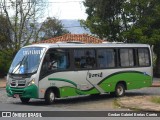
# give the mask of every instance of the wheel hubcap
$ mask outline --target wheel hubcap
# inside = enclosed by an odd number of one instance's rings
[[[123,93],[123,89],[120,85],[117,90],[118,95],[122,95]]]
[[[50,101],[53,102],[55,97],[53,92],[51,92],[50,95]]]

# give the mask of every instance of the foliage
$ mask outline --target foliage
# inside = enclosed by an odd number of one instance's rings
[[[7,73],[11,63],[12,57],[7,55],[7,54],[0,52],[0,78],[1,78],[7,75],[5,74]],[[10,52],[12,52],[11,50]],[[9,54],[9,53],[8,52],[8,54]]]
[[[9,65],[10,67],[11,60],[13,56],[12,57],[13,53],[13,50],[11,50],[12,43],[11,40],[12,32],[9,28],[9,23],[7,21],[5,16],[0,15],[0,78],[4,76],[5,76],[8,71]]]
[[[6,44],[4,46],[0,45],[1,49],[9,49],[9,48],[16,52],[22,47],[28,44],[32,41],[36,41],[38,38],[39,29],[38,29],[36,25],[36,21],[40,16],[41,15],[45,5],[44,2],[42,5],[43,0],[11,0],[5,1],[7,0],[1,0],[1,8],[0,6],[1,11],[1,15],[4,16],[7,24],[6,29],[8,29],[10,34],[9,36],[8,34],[8,39],[4,39],[2,42]],[[9,46],[8,44],[10,43],[11,45]],[[4,32],[8,32],[6,31],[5,31]],[[11,12],[12,10],[12,14]],[[2,24],[1,22],[0,24]],[[5,34],[7,33],[3,33]]]
[[[87,21],[81,20],[81,24],[85,25],[86,27],[90,29],[91,33],[98,35],[101,38],[105,38],[110,41],[120,41],[120,33],[122,29],[124,29],[125,25],[124,27],[120,24],[124,24],[122,22],[122,15],[121,17],[122,8],[121,10],[124,0],[85,0],[84,5],[86,8],[86,12],[88,15]]]
[[[7,22],[7,18],[5,16],[1,15],[0,16],[0,50],[2,50],[4,48],[10,48],[11,46],[11,40],[12,32],[9,27],[9,23]]]
[[[53,17],[54,18],[48,17],[42,24],[40,31],[40,32],[42,35],[41,39],[44,40],[52,38],[58,36],[68,33],[69,33],[69,31],[65,29],[63,29],[63,25],[62,25],[61,21]]]

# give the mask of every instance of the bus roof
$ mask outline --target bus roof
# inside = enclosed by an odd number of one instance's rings
[[[101,48],[108,47],[151,47],[147,44],[129,44],[123,43],[119,44],[115,43],[109,43],[95,44],[82,44],[68,43],[58,43],[54,44],[50,43],[49,44],[41,43],[40,44],[36,44],[25,46],[26,47],[38,47],[53,48],[99,48],[103,47]]]

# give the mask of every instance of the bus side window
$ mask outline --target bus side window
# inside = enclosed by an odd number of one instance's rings
[[[69,68],[69,53],[62,49],[63,50],[55,49],[50,49],[46,55],[43,62],[42,69],[42,73],[44,73],[44,74],[48,71],[50,72],[54,70],[63,70]]]
[[[54,64],[51,66],[52,68],[53,71],[55,68],[58,70],[68,69],[69,67],[69,53],[65,51],[67,50],[60,49],[57,49],[53,50],[53,52],[54,56],[53,54],[54,57],[53,58]]]
[[[75,64],[76,68],[80,68],[80,58],[75,58]]]
[[[74,64],[76,68],[91,68],[95,67],[95,51],[92,49],[75,49],[74,52]]]
[[[97,52],[98,59],[97,60],[97,64],[99,68],[106,68],[115,67],[115,50],[113,49],[98,49]]]
[[[146,48],[139,48],[138,51],[138,58],[139,66],[149,66],[150,64],[149,54],[149,50]]]
[[[44,58],[42,65],[41,72],[43,77],[45,75],[45,73],[46,75],[49,70],[50,59],[50,55],[47,53]]]
[[[68,56],[67,53],[61,53],[60,58],[58,64],[58,68],[63,69],[67,69],[69,66]]]
[[[134,57],[133,50],[133,49],[128,48],[130,49],[126,48],[124,49],[120,49],[120,66],[123,67],[130,67],[135,65]]]

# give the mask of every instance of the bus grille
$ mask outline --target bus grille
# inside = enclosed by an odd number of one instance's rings
[[[23,96],[22,95],[24,91],[23,89],[17,89],[13,88],[11,90],[13,95],[14,94],[18,94],[19,96]]]
[[[26,80],[12,80],[10,84],[11,87],[25,87],[26,83]]]

